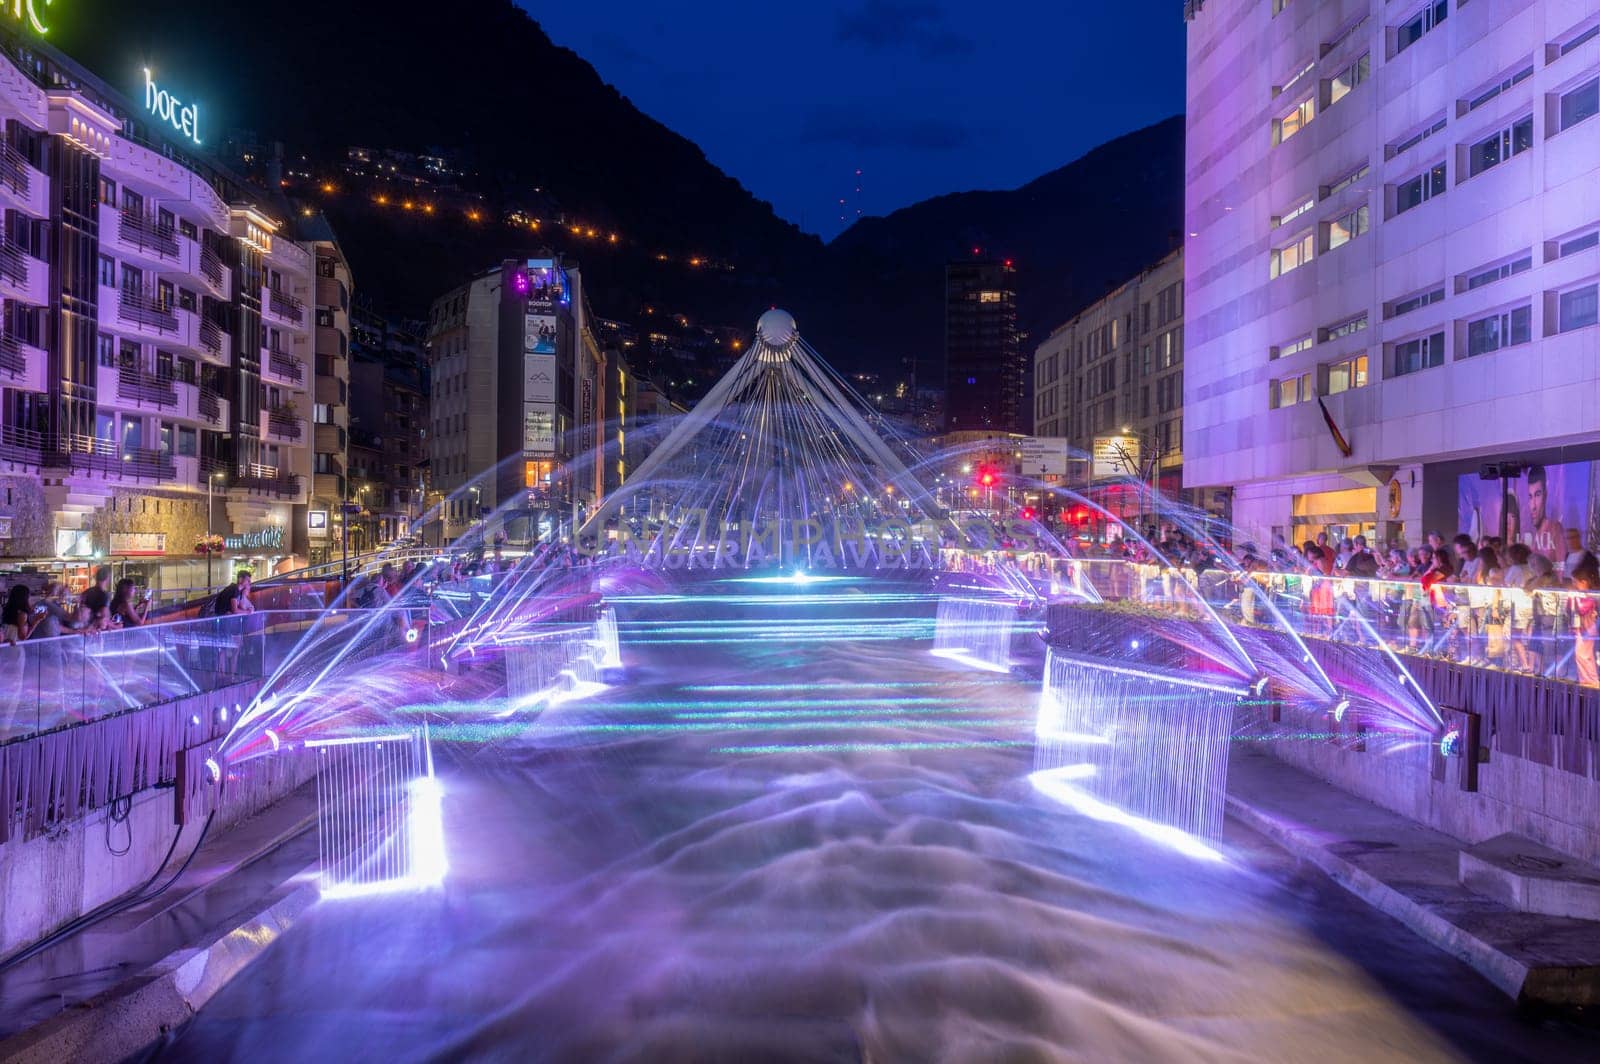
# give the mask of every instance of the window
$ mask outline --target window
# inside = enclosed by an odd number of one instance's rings
[[[191,427],[179,426],[177,433],[177,454],[181,456],[194,456],[198,453],[197,442],[197,431]]]
[[[1465,101],[1463,113],[1468,113],[1484,105],[1522,81],[1532,76],[1535,67],[1530,63],[1514,73],[1483,88]]]
[[[1353,317],[1323,328],[1319,330],[1320,342],[1325,343],[1333,342],[1367,329],[1368,323],[1368,317],[1366,312]]]
[[[1533,118],[1529,115],[1471,145],[1467,150],[1468,176],[1474,176],[1530,148],[1533,142]]]
[[[1387,308],[1386,318],[1395,318],[1432,304],[1442,302],[1445,297],[1445,288],[1441,286],[1434,289],[1394,301]]]
[[[1589,229],[1589,231],[1570,236],[1557,242],[1554,255],[1547,255],[1547,260],[1553,258],[1561,258],[1600,246],[1600,228]]]
[[[1274,87],[1273,95],[1278,96],[1292,88],[1315,68],[1315,60],[1306,63],[1294,74],[1280,85]]]
[[[1465,358],[1493,352],[1502,348],[1529,342],[1531,338],[1531,306],[1524,305],[1471,321],[1467,324]]]
[[[1315,97],[1308,97],[1289,113],[1273,121],[1272,131],[1274,145],[1279,144],[1289,139],[1299,132],[1316,117]]]
[[[1161,290],[1157,297],[1158,308],[1157,321],[1157,326],[1163,326],[1182,316],[1182,282],[1178,282]]]
[[[1311,373],[1307,372],[1298,376],[1272,381],[1270,386],[1269,401],[1271,408],[1278,409],[1314,399],[1314,393]]]
[[[1272,251],[1269,274],[1270,278],[1276,278],[1298,268],[1311,260],[1314,253],[1314,233],[1306,232],[1290,244]]]
[[[1328,87],[1328,106],[1335,104],[1368,78],[1370,73],[1370,54],[1364,54],[1332,78]]]
[[[116,266],[113,259],[104,255],[100,255],[98,263],[98,282],[101,287],[115,287],[116,281]]]
[[[1355,37],[1358,32],[1365,26],[1368,20],[1368,15],[1361,15],[1356,21],[1350,24],[1322,47],[1321,54],[1327,56]]]
[[[1330,364],[1326,366],[1326,394],[1332,395],[1356,388],[1364,387],[1368,382],[1368,357],[1364,354]]]
[[[1560,96],[1558,107],[1559,130],[1564,131],[1600,112],[1600,77],[1596,77]]]
[[[316,325],[324,327],[333,327],[334,323],[332,310],[320,309],[316,311]]]
[[[100,202],[111,207],[115,207],[117,203],[117,187],[115,182],[107,177],[101,176],[99,183]]]
[[[1592,283],[1585,286],[1562,293],[1558,297],[1558,332],[1565,332],[1594,325],[1600,320],[1600,284]]]
[[[1182,348],[1181,344],[1182,328],[1177,328],[1163,334],[1157,338],[1158,360],[1158,367],[1165,370],[1182,361]]]
[[[1571,37],[1559,44],[1559,56],[1563,56],[1576,49],[1591,40],[1600,35],[1600,20],[1586,26]]]
[[[998,291],[980,291],[979,296],[979,302],[985,304],[997,304],[1001,302],[1001,293]]]
[[[1369,172],[1368,164],[1364,163],[1322,189],[1321,198],[1326,199],[1353,186],[1367,176]]]
[[[1369,230],[1369,208],[1365,204],[1356,209],[1330,222],[1324,223],[1324,246],[1326,250],[1332,250],[1342,246]]]
[[[1464,277],[1464,290],[1472,290],[1483,287],[1510,276],[1530,269],[1532,264],[1532,255],[1524,255],[1505,262],[1485,267]]]
[[[1393,349],[1392,376],[1403,376],[1441,365],[1444,355],[1445,335],[1442,331],[1396,344]]]
[[[1429,137],[1444,130],[1446,126],[1446,119],[1442,115],[1432,123],[1391,144],[1388,153],[1389,157],[1399,155],[1416,146]]]
[[[1403,52],[1446,19],[1448,12],[1448,0],[1430,0],[1418,12],[1395,29],[1395,54]]]
[[[1274,228],[1287,224],[1309,211],[1314,207],[1316,201],[1314,197],[1308,197],[1297,203],[1284,213],[1273,217],[1272,224]]]
[[[1416,207],[1429,200],[1444,193],[1446,186],[1446,169],[1444,164],[1440,163],[1408,180],[1401,183],[1396,187],[1396,198],[1394,214],[1398,215]]]
[[[1308,334],[1279,346],[1269,348],[1269,361],[1290,356],[1313,347],[1314,335]]]

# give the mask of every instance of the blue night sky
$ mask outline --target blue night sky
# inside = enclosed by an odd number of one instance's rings
[[[829,239],[842,229],[840,211],[855,214],[854,170],[864,171],[859,206],[865,215],[883,214],[930,196],[978,188],[1012,188],[1072,160],[1100,143],[1183,110],[1184,30],[1181,0],[1038,0],[959,4],[950,0],[814,0],[807,2],[608,0],[588,4],[519,0],[556,42],[577,52],[643,111],[702,146],[710,160],[774,205],[780,214]]]

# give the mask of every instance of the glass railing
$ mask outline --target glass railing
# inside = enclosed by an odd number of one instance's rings
[[[0,744],[147,706],[272,676],[297,649],[313,627],[320,634],[350,625],[350,637],[372,638],[375,648],[427,641],[427,609],[391,609],[389,620],[378,621],[373,610],[273,610],[31,640],[0,646],[0,672],[7,680],[0,688]],[[408,638],[406,629],[415,627],[419,633]]]
[[[1288,626],[1304,636],[1436,658],[1461,664],[1600,686],[1595,647],[1600,629],[1600,594],[1552,586],[1518,587],[1441,583],[1425,589],[1419,579],[1372,579],[1284,572],[1236,573],[1219,569],[1195,570],[1109,559],[1075,559],[1055,578],[1056,589],[1068,598],[1074,585],[1106,601],[1138,605],[1160,613],[1197,617],[1205,615],[1200,599],[1227,623],[1269,628]]]

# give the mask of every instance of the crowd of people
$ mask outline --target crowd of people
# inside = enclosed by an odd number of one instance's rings
[[[63,583],[48,579],[36,594],[28,584],[20,582],[11,586],[0,609],[0,639],[9,644],[30,640],[53,638],[72,632],[88,634],[141,626],[149,623],[150,595],[139,593],[134,581],[124,578],[113,585],[111,567],[103,566],[96,570],[91,584],[78,596],[72,597]]]

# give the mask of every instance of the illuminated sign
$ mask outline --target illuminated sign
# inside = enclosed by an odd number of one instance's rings
[[[1092,478],[1098,479],[1140,475],[1141,457],[1141,440],[1134,435],[1094,436],[1092,446]]]
[[[166,90],[158,88],[154,82],[150,68],[144,68],[145,82],[145,106],[152,115],[169,124],[177,131],[197,145],[201,144],[198,128],[198,106],[193,103],[186,105]]]
[[[328,510],[309,510],[308,515],[308,530],[314,534],[325,535],[328,529],[329,515]]]
[[[281,548],[283,543],[283,531],[281,527],[270,527],[265,529],[224,537],[224,548],[231,551],[266,548],[271,549]]]
[[[4,4],[4,11],[16,20],[20,21],[25,19],[35,31],[42,35],[47,34],[49,29],[42,23],[38,13],[38,8],[42,6],[50,6],[53,0],[7,0]]]

